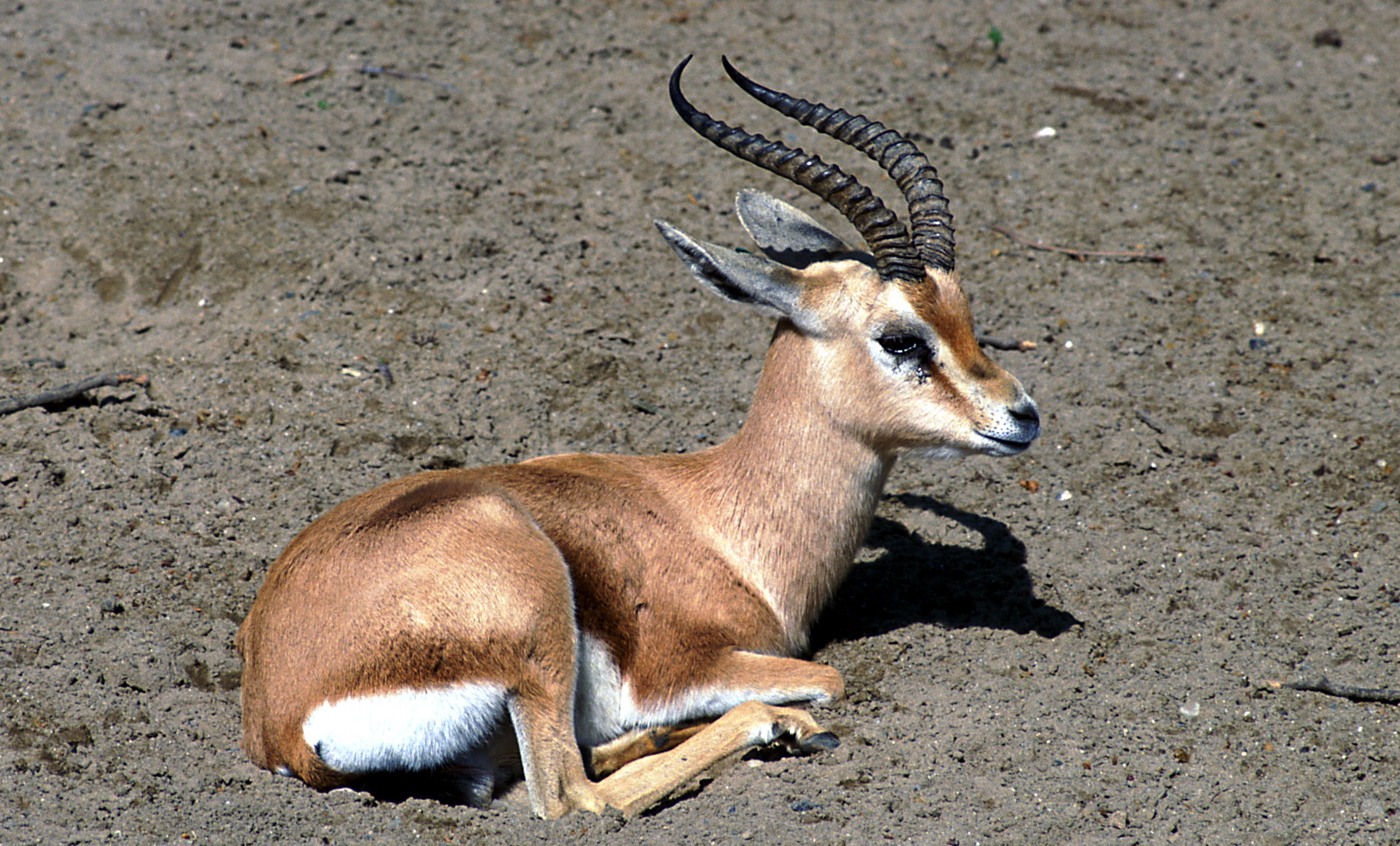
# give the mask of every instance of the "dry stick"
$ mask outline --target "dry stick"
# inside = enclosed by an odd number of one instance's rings
[[[317,79],[329,73],[334,67],[330,65],[326,65],[320,69],[295,75],[284,80],[285,84],[289,85],[293,85]]]
[[[387,76],[402,79],[427,82],[454,93],[461,94],[461,90],[449,84],[438,81],[425,75],[405,72],[383,67],[367,65],[351,66],[337,66],[327,65],[317,70],[295,75],[285,80],[285,84],[292,85],[317,79],[328,74],[333,71],[356,73],[373,76]]]
[[[1026,239],[1003,227],[996,225],[988,225],[987,228],[1023,245],[1036,249],[1066,254],[1079,258],[1093,257],[1119,259],[1129,261],[1143,261],[1161,263],[1166,261],[1165,255],[1131,251],[1090,251],[1044,244]]]
[[[1163,427],[1153,417],[1143,410],[1138,410],[1135,412],[1138,419],[1158,434],[1165,434]]]
[[[1282,686],[1295,690],[1318,692],[1359,702],[1379,702],[1389,704],[1400,704],[1400,690],[1376,688],[1366,688],[1335,684],[1324,676],[1315,681],[1288,682]]]
[[[71,400],[86,392],[99,387],[116,386],[125,383],[135,383],[142,386],[147,385],[149,380],[146,376],[136,376],[124,374],[100,374],[50,390],[25,397],[19,397],[0,402],[0,416],[6,415],[28,408],[56,404]]]
[[[1026,351],[1037,348],[1035,341],[1006,339],[980,334],[976,336],[976,340],[979,345],[986,346],[1001,350],[1018,351]]]

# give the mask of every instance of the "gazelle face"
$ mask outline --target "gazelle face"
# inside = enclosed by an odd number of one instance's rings
[[[989,360],[977,345],[966,298],[955,275],[952,218],[935,169],[919,149],[900,133],[868,118],[788,95],[752,81],[723,59],[725,70],[742,90],[768,107],[842,143],[874,160],[899,187],[909,208],[909,230],[867,187],[821,158],[731,126],[696,109],[683,95],[679,82],[688,58],[671,73],[670,96],[679,116],[700,135],[725,150],[808,189],[842,213],[870,248],[870,265],[837,236],[793,206],[759,192],[742,192],[737,199],[737,215],[768,260],[764,262],[692,239],[662,223],[662,233],[695,275],[723,296],[786,316],[812,349],[817,397],[835,422],[880,449],[922,449],[945,455],[1013,455],[1026,449],[1039,433],[1038,411],[1017,380]]]
[[[967,300],[954,274],[931,270],[923,284],[883,282],[869,266],[853,261],[824,262],[806,269],[800,306],[821,328],[807,334],[813,347],[814,377],[820,384],[817,395],[836,421],[883,449],[922,449],[940,457],[979,453],[1004,457],[1024,451],[1039,434],[1038,410],[1017,379],[988,358],[976,341]]]

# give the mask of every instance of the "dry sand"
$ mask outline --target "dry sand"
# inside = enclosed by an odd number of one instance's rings
[[[1400,842],[1400,746],[1396,708],[1277,686],[1320,675],[1363,686],[1400,688],[1398,359],[1400,9],[1394,2],[1256,2],[350,3],[7,0],[0,20],[0,396],[23,395],[97,373],[128,372],[151,379],[0,418],[0,843],[501,843],[1380,844]],[[960,266],[984,331],[1039,342],[1033,353],[997,353],[1040,401],[1046,434],[1018,459],[901,463],[859,566],[821,623],[817,657],[844,672],[852,695],[817,714],[845,739],[838,751],[808,758],[755,754],[690,796],[626,824],[577,814],[550,824],[505,801],[487,811],[315,790],[255,769],[239,752],[236,628],[276,553],[318,513],[377,482],[425,468],[491,463],[562,451],[690,451],[726,438],[743,419],[769,325],[698,290],[650,225],[659,216],[704,239],[742,245],[730,198],[743,186],[772,190],[831,222],[820,201],[716,150],[683,128],[663,94],[668,71],[692,52],[688,91],[702,108],[838,160],[890,193],[865,164],[749,101],[722,77],[722,52],[759,80],[879,118],[918,137],[940,169],[957,215]],[[1165,263],[1083,259],[1028,248],[988,229],[992,224],[1057,246],[1162,253]]]

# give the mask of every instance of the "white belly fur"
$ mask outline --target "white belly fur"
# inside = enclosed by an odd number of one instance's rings
[[[575,731],[578,743],[584,747],[598,746],[635,729],[678,724],[693,720],[718,717],[744,702],[756,700],[775,705],[824,701],[829,697],[823,689],[795,690],[787,688],[762,690],[749,688],[729,689],[712,686],[690,689],[674,701],[645,706],[638,705],[630,682],[622,680],[617,666],[605,645],[587,633],[580,633],[575,704]]]

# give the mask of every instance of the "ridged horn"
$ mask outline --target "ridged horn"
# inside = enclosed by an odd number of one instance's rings
[[[812,192],[839,211],[855,227],[870,249],[882,278],[917,283],[923,280],[924,273],[919,255],[899,219],[866,187],[834,165],[826,163],[819,157],[728,125],[695,108],[681,93],[680,78],[692,56],[687,56],[675,69],[670,78],[669,91],[674,108],[686,123],[700,135],[733,155],[777,174]]]
[[[954,268],[955,247],[951,214],[937,172],[923,153],[900,133],[866,117],[791,96],[756,83],[735,69],[726,57],[722,57],[723,66],[733,81],[749,95],[778,112],[851,146],[867,155],[895,180],[909,206],[913,245],[925,265],[949,271]]]

